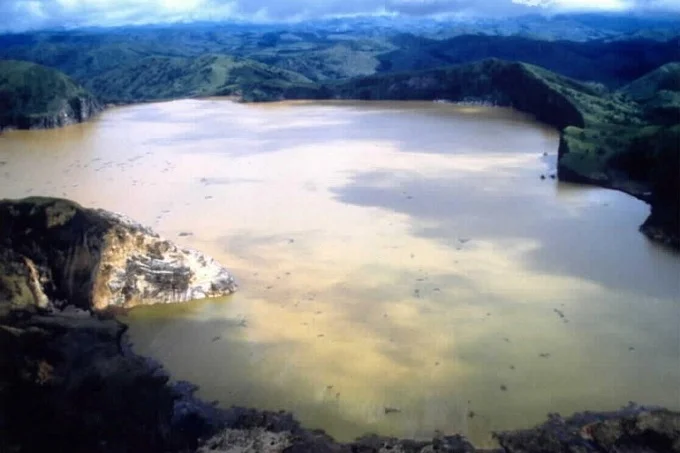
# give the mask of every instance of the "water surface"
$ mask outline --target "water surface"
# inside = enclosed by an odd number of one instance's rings
[[[554,173],[558,134],[508,110],[423,103],[295,103],[246,106],[212,98],[110,109],[91,123],[50,131],[11,132],[0,137],[0,196],[19,197],[36,194],[69,197],[84,204],[126,213],[179,243],[205,251],[225,263],[238,278],[242,290],[225,300],[136,309],[126,318],[137,352],[158,358],[175,376],[201,385],[201,396],[221,403],[290,410],[309,427],[321,427],[344,441],[367,432],[426,438],[436,431],[465,433],[480,445],[491,445],[491,430],[527,427],[543,420],[547,413],[613,409],[632,401],[680,409],[680,257],[648,242],[636,229],[648,213],[648,206],[619,192],[561,184],[539,176]]]

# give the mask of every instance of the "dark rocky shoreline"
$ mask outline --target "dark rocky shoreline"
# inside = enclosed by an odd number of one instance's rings
[[[610,413],[580,413],[568,418],[551,415],[546,423],[531,429],[496,434],[501,448],[493,450],[477,450],[462,436],[441,434],[428,442],[368,435],[348,444],[338,443],[322,431],[305,429],[288,413],[234,407],[223,409],[194,397],[196,387],[186,382],[171,383],[169,376],[158,363],[133,352],[125,334],[126,326],[115,319],[68,306],[65,310],[14,311],[0,320],[0,451],[9,453],[54,452],[86,453],[161,452],[330,452],[424,452],[444,451],[454,453],[492,452],[499,453],[577,453],[630,452],[663,453],[680,452],[680,413],[632,405]]]

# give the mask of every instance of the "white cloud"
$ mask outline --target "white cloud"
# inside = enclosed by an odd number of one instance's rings
[[[659,9],[663,8],[680,11],[680,0],[0,0],[0,31],[63,26],[69,27],[78,26],[135,24],[182,20],[204,20],[237,19],[261,21],[276,21],[315,18],[330,16],[351,16],[376,13],[418,16],[464,15],[468,14],[489,15],[505,15],[544,11],[549,13],[569,11],[623,11],[633,9]]]
[[[589,10],[612,11],[623,11],[631,8],[635,6],[633,2],[625,0],[544,0],[511,0],[516,4],[537,7],[541,7],[564,11],[565,10]]]

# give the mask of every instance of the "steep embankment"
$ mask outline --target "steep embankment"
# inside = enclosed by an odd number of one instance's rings
[[[540,121],[561,128],[574,124],[583,125],[585,120],[583,114],[579,111],[570,98],[554,88],[535,68],[525,64],[492,59],[470,64],[416,72],[370,76],[322,86],[329,92],[331,97],[346,99],[381,100],[427,100],[438,99],[457,102],[462,101],[482,101],[501,106],[510,106],[533,115]],[[553,75],[565,87],[576,83],[562,77]]]
[[[649,202],[652,208],[652,213],[640,229],[647,237],[680,249],[680,64],[672,63],[663,66],[616,92],[603,94],[600,98],[604,101],[606,109],[589,117],[585,128],[569,127],[563,133],[560,146],[559,175],[562,180],[590,183],[621,190]],[[626,115],[611,115],[614,110],[628,109]]]
[[[0,298],[8,308],[44,308],[69,305],[84,309],[124,308],[142,304],[181,302],[189,300],[227,295],[236,290],[236,284],[227,270],[210,258],[196,251],[180,248],[146,228],[123,216],[101,210],[87,209],[67,200],[35,197],[17,201],[0,201]]]
[[[29,129],[59,127],[85,121],[93,115],[100,111],[102,107],[92,95],[64,74],[59,71],[24,61],[5,60],[0,62],[0,129],[9,128]]]

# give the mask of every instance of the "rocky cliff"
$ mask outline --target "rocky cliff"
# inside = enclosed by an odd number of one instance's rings
[[[355,79],[345,82],[324,85],[321,94],[340,99],[385,100],[444,100],[453,102],[480,101],[494,105],[511,107],[535,116],[538,120],[561,129],[569,125],[584,125],[585,121],[583,115],[574,104],[570,97],[554,87],[550,82],[538,68],[523,63],[511,62],[494,59],[490,59],[474,63],[424,71],[371,76]],[[568,86],[574,83],[563,77],[549,73],[562,84]]]
[[[85,121],[103,109],[102,105],[88,92],[64,74],[56,70],[24,61],[5,60],[0,62],[0,130],[9,128],[28,129],[55,128]]]
[[[216,261],[194,250],[180,248],[143,226],[121,215],[101,210],[87,209],[67,200],[47,198],[28,198],[14,201],[0,201],[0,297],[14,307],[38,307],[71,305],[79,308],[100,310],[112,307],[130,307],[143,304],[170,303],[227,295],[235,291],[236,285],[230,273]]]

